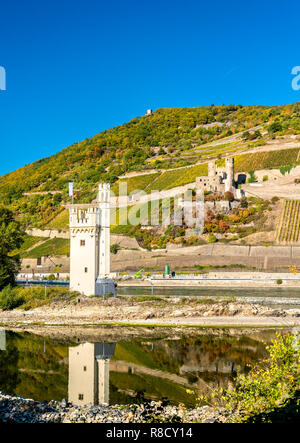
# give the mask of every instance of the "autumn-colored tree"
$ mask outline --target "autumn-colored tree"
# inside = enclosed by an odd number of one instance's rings
[[[227,231],[229,228],[229,224],[226,222],[222,220],[219,223],[219,227],[220,229],[223,233]]]

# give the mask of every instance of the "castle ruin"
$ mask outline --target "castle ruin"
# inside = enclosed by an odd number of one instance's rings
[[[215,160],[208,163],[208,176],[201,176],[196,178],[196,189],[218,193],[223,194],[223,195],[227,192],[231,192],[237,198],[241,198],[241,193],[239,189],[237,189],[236,184],[234,178],[234,158],[225,158],[225,167],[218,167]]]

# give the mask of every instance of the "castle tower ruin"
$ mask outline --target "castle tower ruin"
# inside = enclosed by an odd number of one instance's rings
[[[208,165],[208,176],[211,177],[215,177],[217,173],[217,170],[216,163],[214,160],[213,162],[209,162]]]
[[[235,188],[234,175],[234,158],[226,158],[225,161],[225,170],[226,174],[225,185],[225,192],[229,191],[230,192],[234,192]]]

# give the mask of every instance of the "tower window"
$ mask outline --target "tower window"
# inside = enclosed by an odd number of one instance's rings
[[[87,367],[85,365],[83,368],[84,373],[85,372],[87,371]]]
[[[85,246],[85,240],[80,240],[80,246]]]
[[[88,268],[86,266],[84,269],[85,274],[86,273],[88,272]]]
[[[83,400],[84,399],[84,395],[83,394],[79,394],[78,396],[78,400]]]

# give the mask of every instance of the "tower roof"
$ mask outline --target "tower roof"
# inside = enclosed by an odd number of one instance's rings
[[[95,358],[98,360],[110,359],[113,357],[115,349],[116,343],[108,343],[102,342],[104,343],[96,343],[95,346]]]

